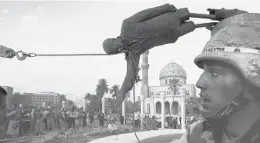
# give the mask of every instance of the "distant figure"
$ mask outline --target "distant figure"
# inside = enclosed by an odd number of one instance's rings
[[[173,117],[172,124],[173,124],[173,128],[176,129],[177,128],[178,120],[177,122],[178,118],[177,117]]]
[[[121,113],[120,116],[120,122],[122,126],[124,123],[124,117]]]
[[[181,122],[182,118],[183,117],[179,117],[179,122],[181,126],[182,122],[182,120]]]
[[[54,127],[55,122],[54,121],[55,115],[53,111],[49,105],[47,108],[47,109],[49,112],[46,117],[47,119],[47,130],[51,130],[54,129],[55,125]]]
[[[44,126],[44,130],[47,130],[48,126],[47,125],[47,114],[50,112],[45,108],[43,108],[43,120]]]
[[[168,118],[169,128],[171,128],[172,130],[173,126],[173,117],[170,115]]]
[[[31,119],[30,117],[30,126],[31,124],[30,129],[31,132],[35,131],[36,117],[35,118],[36,114],[36,109],[35,108],[36,107],[32,108],[30,115]]]
[[[135,112],[134,115],[134,124],[136,128],[140,128],[140,116],[139,112]]]
[[[15,105],[12,105],[12,109],[11,112],[7,113],[7,119],[9,119],[10,120],[8,128],[7,135],[11,135],[13,137],[18,137],[19,135],[19,127],[20,129],[19,123],[20,125],[21,112],[20,108]]]
[[[102,113],[101,112],[98,116],[99,122],[99,124],[102,128],[104,125],[104,114]]]
[[[60,120],[60,124],[61,126],[60,127],[64,129],[67,128],[67,118],[66,109],[65,108],[61,108],[60,112],[61,110],[61,112],[59,120],[60,118],[59,122]]]
[[[42,107],[37,107],[35,114],[36,123],[35,126],[35,131],[37,136],[43,134],[43,130],[45,125],[44,126],[43,120],[44,116],[43,118],[43,112],[42,114],[43,109],[40,108]]]
[[[93,124],[94,118],[94,113],[92,111],[89,115],[90,124]]]
[[[82,111],[83,116],[82,114],[83,127],[86,127],[87,121],[86,122],[87,118],[87,114],[86,111]]]
[[[74,105],[70,110],[68,116],[68,128],[75,128],[75,120],[76,114]]]

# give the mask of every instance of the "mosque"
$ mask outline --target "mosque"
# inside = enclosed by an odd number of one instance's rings
[[[148,81],[148,68],[149,70],[148,58],[149,50],[142,55],[142,63],[141,67],[142,69],[142,78],[141,97],[140,95],[141,103],[141,114],[144,114],[164,116],[168,114],[181,116],[185,116],[185,112],[181,112],[181,110],[185,110],[184,105],[185,107],[185,100],[182,102],[183,93],[182,95],[178,90],[182,88],[183,89],[185,90],[185,96],[196,96],[195,86],[192,84],[186,84],[187,75],[186,72],[182,66],[174,62],[171,62],[166,65],[160,72],[159,78],[160,82],[160,86],[149,86]],[[175,81],[176,84],[179,85],[176,91],[177,91],[176,95],[174,97],[174,93],[173,91],[170,87],[171,80]]]

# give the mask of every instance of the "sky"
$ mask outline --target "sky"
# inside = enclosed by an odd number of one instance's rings
[[[142,10],[153,7],[169,3],[174,5],[178,8],[188,8],[190,12],[207,14],[206,8],[222,8],[231,9],[236,8],[256,13],[260,13],[259,7],[260,2],[254,1],[190,1],[184,0],[180,1],[160,0],[151,0],[150,2],[144,1],[106,1],[92,2],[88,1],[68,2],[63,1],[53,2],[0,2],[0,44],[7,46],[17,51],[21,50],[28,53],[46,54],[69,53],[104,53],[102,46],[102,42],[107,38],[112,38],[117,37],[120,33],[121,25],[123,20]],[[107,79],[109,86],[122,84],[126,73],[126,62],[123,55],[115,55],[111,56],[89,57],[40,57],[30,58],[20,61],[16,59],[0,59],[0,64],[2,77],[0,81],[0,85],[9,86],[13,87],[15,92],[36,92],[49,91],[64,94],[69,93],[68,98],[74,100],[76,95],[79,102],[86,93],[95,93],[96,84],[101,77]],[[191,33],[179,38],[176,43],[156,47],[149,51],[149,85],[154,86],[159,85],[159,74],[162,68],[171,61],[173,61],[183,66],[186,71],[188,84],[195,84],[202,72],[193,62],[194,58],[201,52],[205,44],[210,39],[210,31],[204,28],[200,28]],[[209,22],[211,20],[190,19],[196,23]],[[136,95],[140,95],[140,89],[141,83],[136,85]]]

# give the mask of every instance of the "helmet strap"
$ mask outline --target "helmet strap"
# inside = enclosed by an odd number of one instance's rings
[[[228,118],[233,114],[240,111],[249,103],[249,99],[247,98],[245,98],[244,94],[240,94],[242,95],[237,96],[233,101],[229,102],[227,106],[220,110],[221,111],[217,113],[215,117],[207,118],[206,119],[204,122],[204,130],[208,130],[212,132],[215,142],[220,143],[222,143],[222,140],[223,134],[228,123]]]

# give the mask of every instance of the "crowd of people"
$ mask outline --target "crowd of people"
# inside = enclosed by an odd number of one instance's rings
[[[96,112],[92,112],[88,113],[81,108],[78,108],[74,106],[70,108],[57,108],[49,106],[44,107],[40,106],[39,107],[19,105],[15,104],[9,107],[5,107],[5,136],[8,137],[13,138],[21,136],[25,136],[29,134],[36,135],[42,135],[50,131],[58,129],[59,130],[65,130],[72,129],[73,132],[77,129],[83,129],[87,124],[94,124],[95,120],[102,129],[106,123],[109,128],[116,124],[118,120],[121,125],[128,124],[133,126],[137,129],[151,129],[155,130],[161,127],[161,120],[159,115],[152,116],[147,114],[141,117],[140,112],[135,112],[134,116],[130,115],[124,116],[120,114],[115,115],[109,114],[105,116],[103,113]],[[165,120],[165,128],[177,129],[177,126],[181,124],[181,117],[170,115],[166,115]],[[189,124],[197,120],[193,118],[190,123],[189,119],[186,124]]]
[[[161,115],[159,114],[152,115],[150,114],[146,114],[142,117],[140,114],[140,112],[135,112],[134,115],[134,123],[135,128],[140,129],[156,129],[161,128]],[[164,119],[165,121],[165,125],[164,123],[165,128],[174,129],[180,129],[181,127],[182,121],[182,117],[177,115],[166,114]],[[199,120],[199,119],[192,116],[191,117],[187,117],[185,121],[185,125],[189,125]]]
[[[70,129],[74,132],[79,129],[82,129],[87,126],[87,123],[93,125],[97,125],[102,128],[107,124],[107,125],[111,124],[115,124],[118,120],[124,125],[124,116],[120,115],[118,116],[110,115],[106,115],[106,117],[103,113],[97,112],[88,112],[83,110],[83,108],[77,108],[75,105],[70,108],[57,108],[50,106],[45,107],[41,106],[36,107],[34,106],[26,106],[22,104],[18,105],[14,104],[8,107],[6,106],[4,110],[4,122],[5,127],[4,132],[4,136],[8,138],[14,138],[29,135],[29,134],[34,135],[41,135],[45,134],[50,131],[55,130],[66,130]]]
[[[5,107],[5,136],[10,137],[17,137],[26,135],[29,133],[36,135],[42,135],[49,131],[56,129],[66,129],[78,127],[78,128],[85,127],[87,122],[87,116],[86,112],[83,111],[83,108],[77,108],[74,106],[70,108],[56,108],[49,106],[45,107],[41,107],[25,106],[21,104],[19,105],[15,105],[15,104],[10,107]],[[90,115],[90,117],[90,122],[92,119]]]

